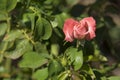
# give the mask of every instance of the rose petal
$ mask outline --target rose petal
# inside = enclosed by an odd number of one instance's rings
[[[86,26],[84,26],[80,23],[76,25],[75,25],[73,29],[74,31],[74,38],[79,39],[79,40],[84,38],[86,34],[86,30],[87,31],[85,27]]]
[[[76,23],[79,23],[73,19],[69,18],[71,19],[67,19],[64,24],[63,31],[65,35],[65,40],[71,42],[74,40],[73,33],[73,28]]]
[[[94,19],[92,18],[94,17],[86,17],[88,18],[83,18],[80,22],[81,24],[82,22],[84,26],[85,25],[88,29],[88,34],[86,36],[87,41],[88,40],[92,39],[96,36],[95,33],[96,27],[96,23]]]

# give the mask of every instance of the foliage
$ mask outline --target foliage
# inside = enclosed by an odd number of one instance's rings
[[[82,0],[29,0],[23,1],[25,0],[0,0],[0,80],[119,80],[120,77],[116,75],[116,76],[112,75],[112,70],[119,67],[119,47],[120,37],[119,35],[120,31],[119,14],[120,9],[119,8],[118,0],[91,0],[91,2],[84,0],[82,3]],[[68,18],[74,18],[78,20],[89,16],[93,16],[97,22],[96,39],[89,41],[78,41],[76,40],[72,43],[64,41],[64,35],[62,30],[64,22]],[[111,57],[116,61],[110,64],[111,60],[108,58]]]

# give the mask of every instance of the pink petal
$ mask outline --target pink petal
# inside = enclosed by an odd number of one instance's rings
[[[73,19],[69,18],[71,19],[67,19],[64,24],[63,31],[65,35],[65,40],[71,42],[74,40],[73,33],[73,28],[76,23],[79,23]]]
[[[94,19],[92,18],[94,17],[88,17],[83,19],[79,22],[82,22],[88,29],[88,34],[86,36],[87,41],[88,40],[92,39],[96,36],[95,33],[96,27],[96,23]]]

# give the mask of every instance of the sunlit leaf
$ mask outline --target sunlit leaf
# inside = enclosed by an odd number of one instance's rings
[[[38,52],[41,56],[46,58],[50,58],[50,56],[48,52],[46,44],[43,44],[39,42],[36,42],[35,47],[36,52]]]
[[[3,54],[4,52],[4,51],[8,50],[12,47],[14,46],[14,41],[10,42],[6,42],[2,41],[0,44],[0,50]]]
[[[67,70],[59,74],[58,79],[59,80],[66,80],[67,78],[71,73],[69,70]]]
[[[53,28],[57,27],[58,25],[57,21],[55,20],[50,22],[52,23],[51,24]]]
[[[75,69],[76,70],[80,69],[83,63],[83,56],[82,51],[80,51],[74,54],[76,55],[74,57],[75,59],[73,64]]]
[[[3,21],[7,19],[6,15],[4,13],[0,12],[0,21]]]
[[[107,79],[109,80],[120,80],[120,76],[112,76]]]
[[[32,50],[32,46],[29,42],[29,41],[25,39],[26,40],[23,40],[19,42],[18,43],[15,49],[15,50],[5,52],[4,56],[5,54],[5,57],[13,59],[16,59],[23,55],[25,52],[30,51]]]
[[[7,30],[7,28],[8,28],[6,23],[0,23],[0,36],[4,35]]]
[[[57,44],[51,44],[51,53],[56,56],[58,56],[59,52],[59,45]]]
[[[24,36],[20,30],[12,30],[11,32],[5,35],[4,41],[14,41],[15,39],[24,37]]]
[[[42,69],[37,70],[33,75],[32,74],[33,79],[41,80],[45,80],[48,76],[48,68],[44,68]]]
[[[75,48],[71,47],[67,49],[65,53],[66,53],[68,57],[71,61],[72,64],[73,62],[74,68],[76,70],[80,69],[83,64],[83,55],[82,51],[79,51]]]
[[[39,53],[49,54],[48,53],[46,44],[43,44],[39,42],[36,42],[35,46],[35,50]]]
[[[17,3],[17,0],[0,0],[0,11],[5,11],[9,12],[14,9]]]
[[[39,53],[34,52],[30,51],[32,52],[28,52],[23,55],[23,59],[20,61],[19,66],[22,68],[26,68],[24,67],[29,68],[30,68],[34,69],[39,67],[46,63],[47,63],[47,59],[46,59],[38,54]]]

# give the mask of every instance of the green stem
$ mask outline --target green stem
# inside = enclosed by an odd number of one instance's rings
[[[85,42],[84,38],[83,40],[77,40],[76,44],[76,48],[79,48],[79,46],[84,47]]]
[[[35,42],[30,38],[26,32],[27,31],[22,30],[22,31],[27,39],[34,45],[35,45]]]
[[[76,48],[79,48],[80,42],[78,39],[76,43]]]

